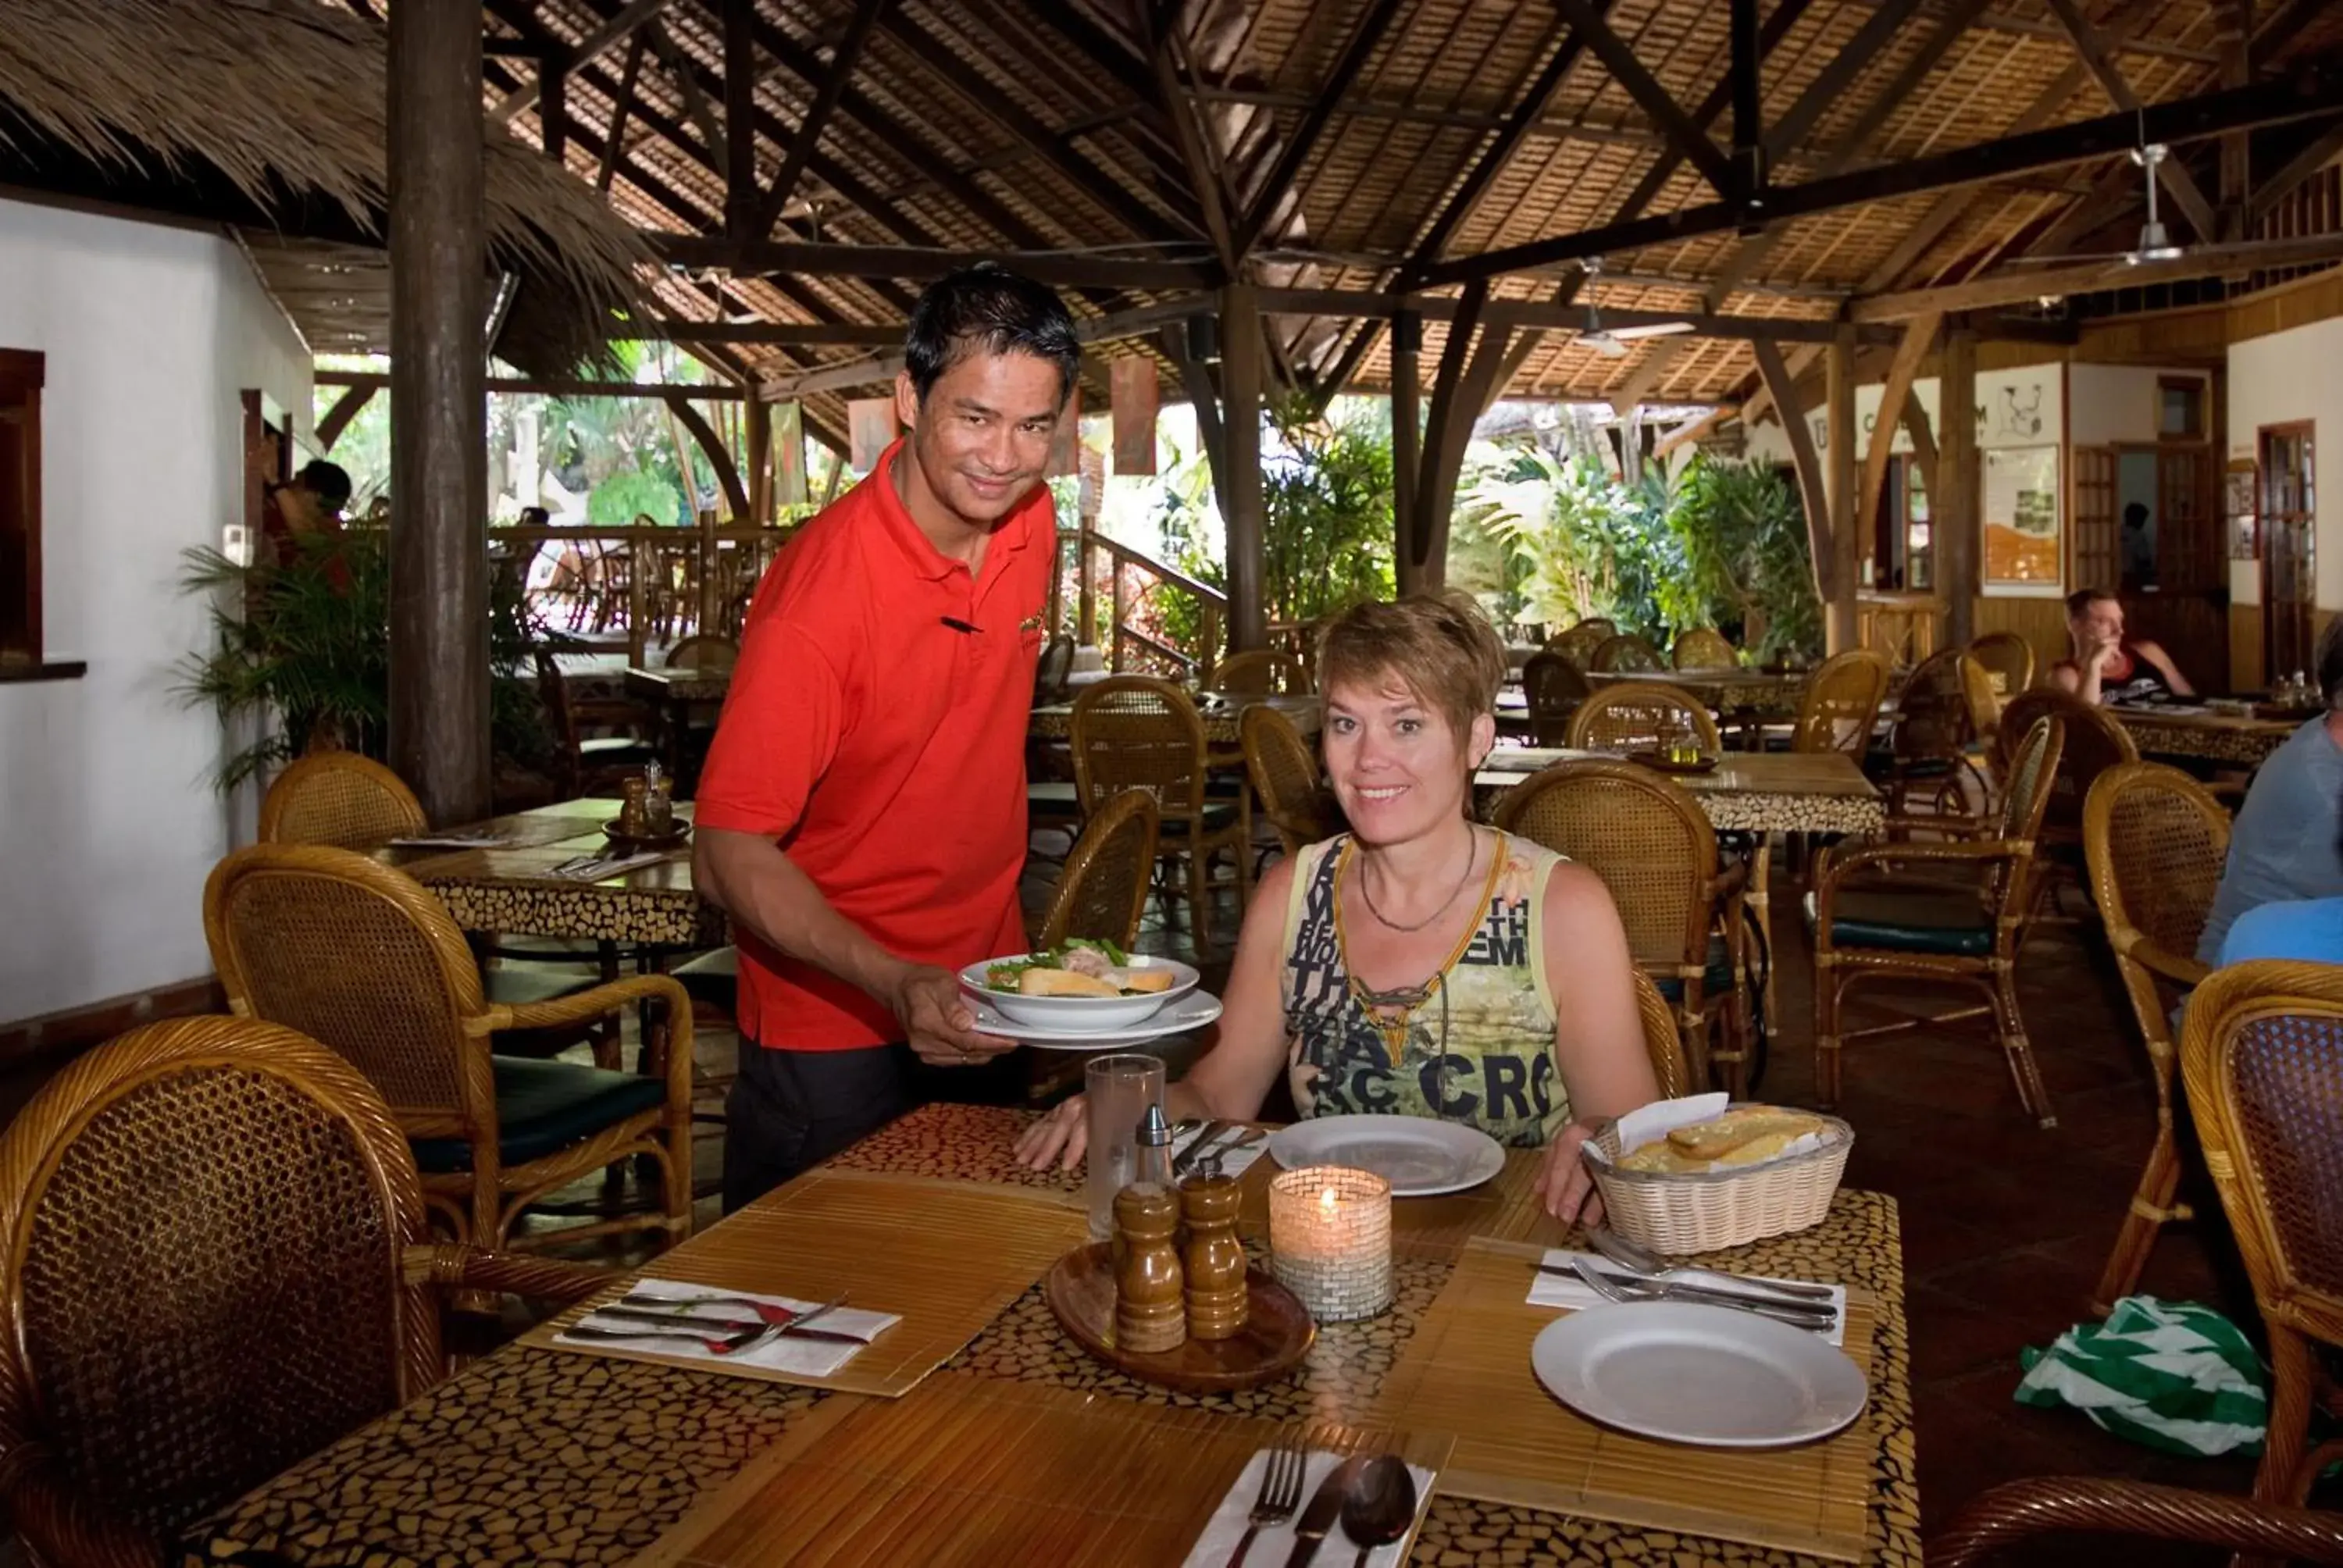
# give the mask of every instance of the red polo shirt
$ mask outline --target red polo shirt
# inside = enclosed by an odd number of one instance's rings
[[[840,913],[898,957],[951,968],[1023,949],[1017,887],[1026,851],[1024,744],[1056,533],[1051,496],[1043,486],[1010,515],[990,541],[979,576],[934,549],[906,510],[891,482],[900,439],[866,479],[809,522],[782,551],[760,585],[695,802],[699,826],[775,839]],[[860,990],[739,932],[739,1021],[744,1037],[779,1049],[838,1050],[900,1039],[892,1013]]]

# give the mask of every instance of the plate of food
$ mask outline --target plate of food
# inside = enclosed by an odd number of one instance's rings
[[[1195,968],[1166,958],[1128,954],[1111,943],[1076,937],[1048,950],[985,960],[967,966],[960,974],[962,987],[1011,1021],[1067,1032],[1111,1032],[1145,1023],[1168,1004],[1193,991],[1201,978]]]
[[[1079,1051],[1094,1051],[1139,1048],[1160,1040],[1204,1028],[1222,1017],[1222,1006],[1219,1000],[1198,990],[1168,1004],[1141,1023],[1104,1030],[1069,1029],[1023,1023],[1005,1017],[995,1010],[989,996],[976,998],[975,1031],[1014,1040],[1038,1049]]]

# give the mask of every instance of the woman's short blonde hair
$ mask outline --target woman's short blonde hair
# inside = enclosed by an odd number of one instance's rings
[[[1473,719],[1493,712],[1508,668],[1507,652],[1491,624],[1469,596],[1453,591],[1407,595],[1392,603],[1366,602],[1342,612],[1324,626],[1318,641],[1317,689],[1323,695],[1339,684],[1382,689],[1395,681],[1447,721],[1460,747],[1466,745]]]

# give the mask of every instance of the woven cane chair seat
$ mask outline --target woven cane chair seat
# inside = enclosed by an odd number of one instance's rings
[[[1669,668],[1668,663],[1647,640],[1632,633],[1612,636],[1596,647],[1591,657],[1589,668],[1597,672],[1655,672]]]
[[[1271,707],[1257,706],[1245,709],[1240,719],[1240,731],[1249,776],[1287,856],[1296,854],[1302,846],[1323,840],[1337,832],[1342,813],[1324,782],[1318,755],[1286,715]]]
[[[2279,1561],[2343,1565],[2343,1516],[2329,1511],[2285,1506],[2214,1493],[2136,1482],[2079,1477],[2044,1477],[2005,1483],[1970,1499],[1941,1533],[1927,1542],[1924,1560],[1935,1568],[1978,1568],[2035,1536],[2043,1534],[2123,1536],[2192,1543],[2239,1553],[2261,1553]],[[2060,1542],[2056,1559],[2036,1552],[2018,1560],[2122,1563],[2138,1560],[2111,1544],[2093,1551],[2072,1540]]]
[[[1983,634],[1970,642],[1966,651],[1992,675],[2000,677],[2000,693],[2006,698],[2014,698],[2032,689],[2037,657],[2030,642],[2015,631],[2002,630]]]
[[[1791,739],[1791,750],[1803,753],[1837,752],[1860,758],[1867,751],[1889,682],[1889,668],[1885,656],[1870,649],[1853,649],[1827,659],[1808,680]]]
[[[1692,734],[1705,754],[1714,756],[1722,751],[1721,737],[1714,719],[1702,700],[1684,689],[1663,682],[1640,682],[1615,684],[1594,694],[1578,706],[1569,724],[1568,745],[1574,749],[1624,752],[1663,749],[1672,731]]]
[[[1224,849],[1235,856],[1240,904],[1250,892],[1249,798],[1206,801],[1210,760],[1202,721],[1187,692],[1171,681],[1121,675],[1088,685],[1075,699],[1071,722],[1072,757],[1078,790],[1087,815],[1102,810],[1116,795],[1137,788],[1155,799],[1159,814],[1158,858],[1185,857],[1192,929],[1200,951],[1210,950],[1210,859]]]
[[[1309,668],[1302,659],[1292,654],[1256,649],[1232,654],[1214,665],[1209,682],[1214,690],[1248,695],[1308,695],[1314,689]]]
[[[1532,655],[1523,666],[1523,685],[1534,743],[1544,748],[1568,745],[1570,723],[1577,709],[1592,695],[1592,689],[1581,668],[1561,654],[1549,650]]]
[[[263,842],[330,845],[348,849],[376,849],[394,838],[422,833],[428,825],[420,802],[394,771],[356,752],[319,752],[295,760],[272,783],[261,805],[256,836]]]
[[[1699,628],[1684,632],[1677,639],[1672,651],[1673,667],[1679,670],[1703,670],[1737,668],[1739,661],[1738,650],[1722,633],[1711,628]]]
[[[1142,790],[1130,790],[1116,797],[1091,817],[1069,855],[1035,941],[1036,950],[1049,950],[1074,936],[1108,941],[1128,950],[1135,943],[1144,910],[1157,849],[1157,811],[1154,799]]]

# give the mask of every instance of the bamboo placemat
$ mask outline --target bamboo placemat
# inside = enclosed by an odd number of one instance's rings
[[[634,1568],[728,1568],[917,1563],[925,1568],[994,1568],[1010,1563],[1109,1568],[1180,1563],[1252,1454],[1277,1436],[1278,1423],[1114,1401],[1093,1401],[1063,1390],[945,1372],[903,1400],[845,1410],[833,1421],[798,1427],[637,1561]],[[1439,1470],[1453,1446],[1449,1438],[1328,1426],[1311,1429],[1310,1444],[1320,1449],[1393,1448],[1413,1462]],[[1329,1563],[1348,1559],[1329,1549]]]
[[[1874,1456],[1881,1434],[1864,1419],[1831,1440],[1782,1451],[1734,1451],[1678,1446],[1634,1438],[1589,1422],[1553,1399],[1534,1379],[1529,1357],[1532,1341],[1558,1313],[1526,1302],[1539,1246],[1475,1241],[1461,1253],[1447,1288],[1423,1322],[1366,1419],[1380,1425],[1459,1433],[1455,1453],[1440,1483],[1443,1492],[1498,1503],[1671,1529],[1850,1561],[1864,1555]],[[1850,1288],[1845,1349],[1859,1365],[1871,1368],[1875,1303],[1868,1292]]]
[[[1084,1214],[1046,1196],[995,1188],[952,1188],[926,1180],[824,1170],[807,1174],[653,1261],[648,1273],[722,1290],[779,1293],[819,1302],[845,1292],[854,1306],[900,1314],[901,1319],[834,1375],[820,1378],[664,1354],[653,1347],[556,1344],[553,1336],[592,1307],[576,1308],[531,1332],[523,1342],[574,1354],[649,1362],[712,1372],[891,1397],[907,1392],[1032,1285],[1059,1256],[1087,1238]]]

